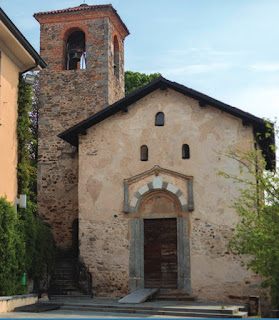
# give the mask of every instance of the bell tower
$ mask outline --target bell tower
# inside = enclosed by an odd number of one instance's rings
[[[34,14],[35,19],[40,23],[40,53],[49,66],[40,73],[39,130],[38,161],[38,211],[43,220],[50,223],[56,240],[59,246],[66,248],[76,247],[77,241],[78,201],[78,150],[57,137],[58,134],[120,99],[124,97],[124,41],[129,32],[127,28],[112,5],[95,5],[91,6],[83,4],[77,7]]]

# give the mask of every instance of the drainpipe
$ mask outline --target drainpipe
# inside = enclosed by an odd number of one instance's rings
[[[39,63],[38,60],[35,60],[35,63],[37,63],[33,66],[29,68],[22,72],[23,75],[25,73],[32,70],[37,67]]]
[[[24,82],[30,85],[33,85],[35,81],[35,77],[34,74],[26,74],[25,78],[24,76],[23,78]],[[33,66],[22,72],[21,74],[23,74],[27,72],[32,70],[38,66],[39,62],[38,60],[35,60],[36,64]]]

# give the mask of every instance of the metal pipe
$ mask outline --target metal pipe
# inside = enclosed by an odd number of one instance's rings
[[[36,68],[39,64],[38,60],[35,60],[35,63],[37,63],[33,66],[29,68],[22,72],[22,74],[23,74]]]

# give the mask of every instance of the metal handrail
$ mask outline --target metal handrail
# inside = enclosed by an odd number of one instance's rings
[[[92,274],[88,269],[87,274],[89,276],[89,280],[87,276],[88,285],[88,289],[90,297],[93,298],[93,285],[92,283],[93,279]]]

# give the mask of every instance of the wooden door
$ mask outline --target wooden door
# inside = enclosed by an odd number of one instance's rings
[[[177,288],[177,223],[176,219],[146,219],[144,222],[144,272],[145,288]]]

